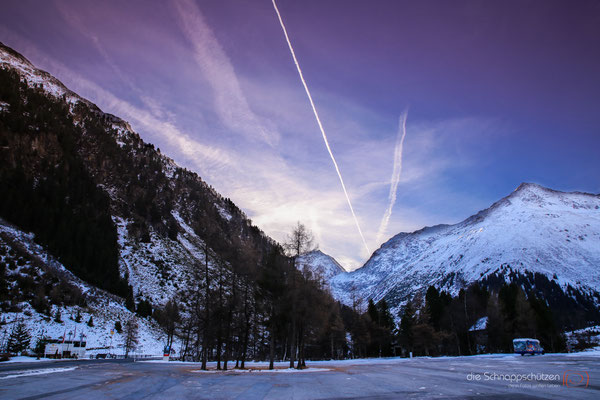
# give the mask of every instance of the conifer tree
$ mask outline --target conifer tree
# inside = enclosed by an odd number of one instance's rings
[[[414,307],[411,301],[409,301],[404,308],[401,318],[399,329],[399,340],[404,350],[412,351],[414,341],[413,332],[413,328],[416,324],[415,311]]]
[[[28,348],[31,340],[31,336],[24,323],[19,321],[13,329],[7,343],[7,349],[9,353],[15,354],[19,354]]]

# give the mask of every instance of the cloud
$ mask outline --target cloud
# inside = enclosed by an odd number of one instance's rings
[[[385,232],[387,228],[397,196],[397,190],[402,171],[402,157],[404,140],[406,135],[406,129],[407,111],[404,111],[399,118],[399,125],[396,144],[394,154],[394,163],[392,175],[390,181],[389,203],[380,224],[376,238],[376,242],[380,242],[381,238]]]
[[[61,0],[56,0],[54,4],[64,20],[81,35],[89,39],[98,53],[116,76],[126,85],[128,89],[136,93],[141,102],[156,116],[160,118],[168,117],[173,119],[173,114],[166,111],[159,101],[145,94],[126,73],[124,73],[107,50],[96,33],[92,32],[82,19],[79,14],[74,11],[73,4],[67,4]]]
[[[76,92],[96,103],[104,110],[128,120],[144,140],[154,143],[179,164],[195,171],[225,196],[230,198],[248,214],[259,227],[276,240],[284,240],[290,228],[299,220],[312,229],[322,250],[338,259],[348,269],[359,268],[370,254],[366,254],[356,231],[344,197],[302,92],[298,90],[297,78],[285,74],[266,80],[234,72],[230,61],[209,29],[209,39],[201,38],[208,49],[182,53],[180,34],[161,37],[163,44],[151,52],[146,49],[126,54],[134,61],[145,56],[145,64],[139,67],[144,79],[137,80],[141,93],[120,93],[121,97],[110,91],[100,75],[88,78],[86,69],[75,71],[45,54],[46,49],[8,35],[0,26],[0,34],[35,64],[56,76]],[[320,107],[319,111],[340,165],[366,238],[374,245],[380,218],[387,205],[390,171],[393,167],[393,153],[396,140],[394,119],[334,93],[322,92],[315,86],[313,93]],[[434,122],[411,119],[410,134],[406,136],[406,146],[411,152],[404,154],[402,174],[398,182],[398,202],[390,219],[388,231],[393,233],[417,229],[427,224],[455,221],[456,215],[436,213],[436,199],[459,198],[443,185],[446,171],[473,168],[478,152],[468,147],[490,124],[480,119],[447,120]],[[246,125],[240,132],[232,132],[234,126],[219,111],[223,104],[244,105],[253,104],[238,115],[251,115],[250,120],[242,118]],[[176,54],[178,62],[173,64],[171,73],[180,76],[186,87],[178,87],[181,92],[171,96],[172,86],[165,84],[164,66],[166,54]],[[282,131],[275,146],[270,146],[257,128],[264,121],[274,121],[277,125],[270,132]],[[164,111],[150,100],[137,102],[137,97],[152,92],[170,108]],[[208,96],[198,89],[200,77],[213,85]],[[204,68],[198,68],[198,58],[201,51],[207,57],[216,57]],[[230,67],[230,72],[214,71],[221,61]],[[98,45],[112,50],[111,42],[99,41]],[[232,90],[225,81],[231,77],[237,81]],[[482,209],[471,199],[466,199],[473,210]],[[222,99],[217,102],[216,95],[221,87],[225,88]],[[178,112],[176,120],[168,113],[175,108]],[[432,211],[425,212],[422,204],[428,202]],[[172,53],[165,53],[164,48],[177,49]],[[208,107],[204,107],[204,97],[209,97]],[[128,51],[136,47],[130,43],[126,43]],[[210,118],[214,109],[218,118]],[[234,100],[224,94],[229,90]],[[190,76],[190,65],[195,75]]]
[[[201,12],[192,0],[176,0],[174,4],[181,29],[192,46],[196,62],[208,82],[212,86],[216,110],[222,122],[234,133],[243,133],[247,139],[255,140],[257,136],[262,140],[270,145],[275,145],[279,139],[279,135],[255,114],[251,109],[242,90],[232,63],[205,21]]]
[[[197,171],[203,178],[214,185],[224,195],[231,198],[248,213],[254,222],[277,240],[284,240],[291,227],[299,220],[307,224],[316,234],[318,242],[325,251],[336,254],[337,242],[354,243],[356,239],[346,202],[339,190],[329,166],[323,169],[311,168],[311,164],[291,165],[276,151],[266,152],[261,146],[245,147],[243,152],[231,147],[208,145],[193,138],[195,133],[182,131],[176,124],[158,118],[149,110],[135,106],[111,93],[50,57],[37,47],[27,44],[22,39],[17,49],[27,48],[26,55],[65,82],[73,90],[89,98],[103,109],[129,121],[134,129],[140,133],[144,139],[159,145],[165,154],[170,154],[177,162]],[[353,267],[359,266],[360,261],[356,258]],[[314,183],[324,183],[325,188]]]
[[[139,91],[131,79],[122,72],[102,45],[97,35],[90,31],[77,13],[73,11],[72,4],[68,5],[59,0],[54,3],[64,20],[80,34],[88,38],[92,43],[94,47],[106,63],[119,78],[123,82],[131,89]]]

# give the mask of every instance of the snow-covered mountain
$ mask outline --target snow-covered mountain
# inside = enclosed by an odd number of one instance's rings
[[[97,106],[70,90],[50,74],[37,68],[19,53],[0,43],[0,186],[4,189],[0,201],[0,216],[3,226],[18,232],[6,247],[8,253],[34,242],[45,255],[36,261],[32,284],[18,270],[7,284],[5,294],[0,289],[0,310],[12,313],[11,318],[25,318],[32,326],[48,317],[30,309],[40,282],[36,279],[49,267],[44,260],[55,259],[68,274],[61,273],[37,295],[40,301],[49,302],[54,312],[66,302],[52,297],[50,292],[62,284],[71,285],[73,279],[100,296],[98,301],[89,301],[83,312],[99,316],[97,326],[102,326],[105,335],[120,315],[131,314],[125,307],[124,298],[131,298],[130,310],[146,301],[156,310],[171,299],[184,303],[190,299],[185,293],[198,289],[199,269],[207,264],[212,271],[227,269],[243,247],[258,259],[269,253],[275,242],[254,225],[231,200],[222,196],[195,173],[179,166],[149,143],[144,142],[126,121],[100,110]],[[12,292],[28,288],[33,293],[18,304],[12,304]],[[111,298],[111,315],[105,318],[100,315],[105,303],[103,295]],[[49,320],[45,329],[54,335],[59,329]],[[163,343],[157,328],[154,343]]]
[[[315,250],[302,255],[296,260],[298,270],[309,270],[313,275],[322,278],[325,282],[329,282],[334,277],[340,274],[346,273],[346,270],[332,257],[318,250]]]
[[[424,291],[431,285],[455,292],[469,283],[480,280],[491,274],[502,273],[501,266],[510,265],[512,271],[540,273],[555,281],[563,288],[570,286],[588,293],[598,293],[600,289],[600,195],[576,192],[566,193],[553,190],[532,183],[523,183],[511,194],[484,210],[455,225],[442,225],[427,227],[412,233],[400,233],[381,246],[361,268],[351,273],[337,275],[330,281],[334,296],[349,305],[353,299],[372,299],[376,301],[384,297],[396,308],[416,293]]]

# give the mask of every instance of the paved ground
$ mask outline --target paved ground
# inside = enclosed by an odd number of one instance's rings
[[[520,399],[600,399],[600,357],[581,355],[551,355],[528,357],[499,355],[469,357],[361,360],[309,363],[309,370],[297,372],[282,369],[278,372],[255,371],[264,364],[251,365],[254,371],[198,372],[199,365],[180,363],[132,362],[109,360],[0,365],[0,399],[255,399],[324,399],[355,398],[378,399],[429,398],[457,399],[486,397]],[[575,385],[581,376],[590,378],[587,387]],[[532,374],[527,381],[516,382],[519,376]],[[565,373],[570,380],[570,387],[563,385]]]

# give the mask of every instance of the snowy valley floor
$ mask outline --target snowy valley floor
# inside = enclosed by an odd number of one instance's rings
[[[89,360],[52,362],[0,364],[0,399],[249,399],[342,399],[361,398],[374,399],[429,398],[456,399],[486,397],[520,399],[585,399],[600,398],[600,351],[570,354],[550,354],[542,356],[489,355],[466,357],[417,358],[409,359],[374,359],[310,362],[308,370],[292,371],[286,368],[286,363],[278,363],[276,372],[267,372],[265,363],[249,363],[247,370],[216,371],[214,363],[209,364],[209,372],[201,371],[197,363],[113,360]]]

